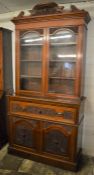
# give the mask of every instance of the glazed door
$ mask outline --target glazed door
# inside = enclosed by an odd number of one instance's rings
[[[41,29],[34,29],[27,31],[21,31],[19,36],[20,40],[18,45],[19,45],[19,52],[17,61],[18,71],[16,67],[17,73],[17,87],[23,95],[24,93],[46,96],[44,95],[51,96],[58,96],[60,97],[65,95],[66,96],[78,96],[79,94],[80,76],[78,76],[82,73],[80,72],[81,66],[80,68],[81,63],[80,61],[81,55],[81,51],[82,43],[79,44],[79,41],[83,39],[79,37],[80,33],[80,31],[78,27],[70,27],[62,28],[64,27],[61,27],[57,28],[53,28],[47,29],[49,28]],[[19,60],[20,57],[20,62]]]
[[[48,46],[49,53],[48,57],[49,59],[48,78],[48,86],[47,88],[48,94],[58,96],[58,94],[63,95],[75,95],[76,91],[76,80],[77,76],[76,72],[77,66],[77,50],[78,32],[78,28],[50,28],[49,31],[49,48]]]
[[[4,79],[3,81],[3,70],[4,72],[3,68],[4,70],[3,65],[3,52],[2,54],[3,50],[3,38],[1,30],[0,32],[0,91],[4,90],[3,83]]]
[[[24,91],[28,91],[30,94],[30,91],[34,93],[42,93],[43,84],[42,77],[42,71],[43,49],[44,51],[43,42],[44,38],[43,33],[43,29],[39,29],[35,30],[31,29],[33,30],[20,32],[20,64],[19,87],[20,90],[26,92]]]

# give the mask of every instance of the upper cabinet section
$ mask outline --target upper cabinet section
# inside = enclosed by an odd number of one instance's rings
[[[83,96],[84,82],[84,61],[85,59],[84,54],[85,46],[86,24],[90,21],[90,17],[88,13],[84,10],[80,10],[72,5],[69,11],[66,11],[63,6],[59,7],[56,3],[50,3],[46,4],[36,5],[33,10],[29,10],[30,16],[25,16],[23,11],[16,17],[12,20],[16,26],[16,94],[21,95],[26,95],[46,97],[71,98],[78,98]]]

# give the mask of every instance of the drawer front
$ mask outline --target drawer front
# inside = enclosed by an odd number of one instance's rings
[[[48,105],[40,104],[28,102],[12,101],[10,103],[10,113],[15,114],[20,114],[28,116],[28,115],[32,114],[32,117],[38,116],[36,117],[44,118],[45,115],[45,119],[47,116],[47,119],[55,120],[65,122],[72,123],[76,123],[77,117],[77,112],[75,108],[64,107],[60,106]]]

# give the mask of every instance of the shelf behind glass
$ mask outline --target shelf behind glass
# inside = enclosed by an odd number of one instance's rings
[[[75,42],[70,42],[68,43],[51,43],[50,46],[70,46],[78,44]],[[43,46],[43,44],[21,44],[21,47],[30,46],[37,46],[35,47],[39,46]]]
[[[25,59],[27,60],[22,59],[19,61],[24,62],[42,62],[42,60],[33,60]]]
[[[65,58],[61,59],[55,58],[57,59],[53,58],[55,59],[49,59],[49,62],[59,62],[57,63],[62,62],[71,62],[75,63],[76,61],[76,59],[72,58],[71,59],[67,58],[63,59]],[[22,59],[19,61],[24,62],[40,62],[41,64],[42,60],[38,59],[40,60],[34,60],[30,59],[32,60],[28,59]],[[68,61],[68,59],[69,59],[69,60]]]
[[[49,77],[50,79],[54,79],[67,80],[75,80],[77,78],[71,77]]]
[[[21,47],[30,46],[43,46],[43,44],[21,44]]]
[[[38,75],[38,76],[31,75],[33,76],[27,75],[20,75],[20,78],[26,78],[26,79],[30,78],[28,79],[33,78],[40,78],[42,77]]]
[[[55,60],[55,58],[53,59],[48,60],[51,62],[59,62],[57,63],[62,62],[71,62],[75,63],[76,61],[76,59],[72,58],[74,59],[70,58],[72,59],[66,58],[68,59],[64,58],[66,59],[60,59],[56,58]]]
[[[75,42],[70,42],[66,43],[62,42],[63,43],[50,43],[50,46],[61,46],[59,45],[64,46],[69,46],[67,47],[78,44]]]

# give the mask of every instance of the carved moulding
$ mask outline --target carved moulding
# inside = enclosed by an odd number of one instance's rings
[[[30,15],[26,16],[25,17],[25,12],[23,11],[20,12],[18,16],[13,18],[12,21],[13,22],[15,23],[19,21],[18,20],[21,22],[20,20],[25,19],[26,19],[26,20],[31,18],[32,20],[36,19],[33,17],[41,17],[45,16],[45,18],[48,14],[48,16],[51,15],[62,15],[62,17],[65,17],[63,18],[71,16],[71,18],[73,14],[73,17],[75,13],[75,17],[80,17],[78,18],[83,17],[85,20],[87,24],[90,20],[90,17],[87,11],[78,9],[76,6],[72,5],[71,5],[69,10],[67,10],[63,7],[65,6],[60,6],[54,2],[50,2],[52,3],[44,3],[35,5],[32,10],[29,10]]]
[[[23,106],[17,104],[13,104],[12,107],[13,112],[24,112],[38,114],[51,116],[55,116],[62,117],[66,119],[72,119],[73,115],[74,115],[71,111],[67,111],[65,110],[62,112],[57,112],[53,109],[44,108],[40,107],[30,106],[23,107]]]

